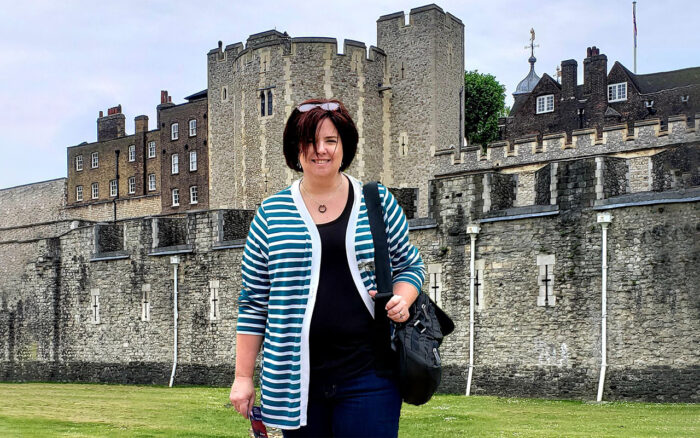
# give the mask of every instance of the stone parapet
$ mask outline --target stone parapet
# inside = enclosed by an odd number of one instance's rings
[[[634,151],[671,146],[681,143],[700,142],[700,131],[696,128],[700,123],[700,114],[696,119],[695,124],[691,125],[688,119],[682,115],[669,118],[667,128],[662,130],[661,119],[652,119],[635,122],[631,136],[627,125],[606,126],[602,129],[600,138],[595,128],[573,130],[571,142],[567,142],[566,133],[557,133],[544,136],[540,143],[536,135],[521,138],[510,141],[502,141],[490,143],[484,154],[480,149],[468,152],[462,152],[463,159],[457,162],[446,155],[435,153],[432,159],[436,164],[436,176],[465,172],[484,170],[582,157]]]

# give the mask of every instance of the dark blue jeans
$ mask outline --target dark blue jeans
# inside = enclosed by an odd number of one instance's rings
[[[396,438],[398,434],[399,419],[401,406],[401,397],[394,380],[377,376],[373,369],[356,377],[338,384],[318,385],[311,384],[307,414],[307,425],[297,430],[284,430],[283,434],[285,438],[343,438],[347,437],[366,438]]]

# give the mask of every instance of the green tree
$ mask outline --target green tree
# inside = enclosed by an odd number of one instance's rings
[[[499,83],[493,75],[480,73],[476,70],[465,72],[465,135],[470,145],[478,144],[484,147],[489,143],[498,139],[498,118],[508,114],[505,104],[505,86]]]

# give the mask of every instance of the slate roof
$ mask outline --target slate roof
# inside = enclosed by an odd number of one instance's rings
[[[205,89],[200,91],[189,96],[185,97],[185,100],[192,102],[191,101],[207,97],[208,91],[209,90]]]
[[[623,66],[639,91],[643,94],[659,92],[659,91],[682,87],[690,85],[700,85],[700,67],[695,67],[671,71],[654,73],[641,75],[636,75]]]

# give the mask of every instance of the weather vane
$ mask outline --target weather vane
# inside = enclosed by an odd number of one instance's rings
[[[531,35],[530,40],[530,44],[527,46],[525,46],[526,49],[530,49],[531,51],[531,57],[534,57],[534,48],[539,47],[539,45],[534,44],[535,37],[535,33],[534,28],[531,28],[530,33]]]

